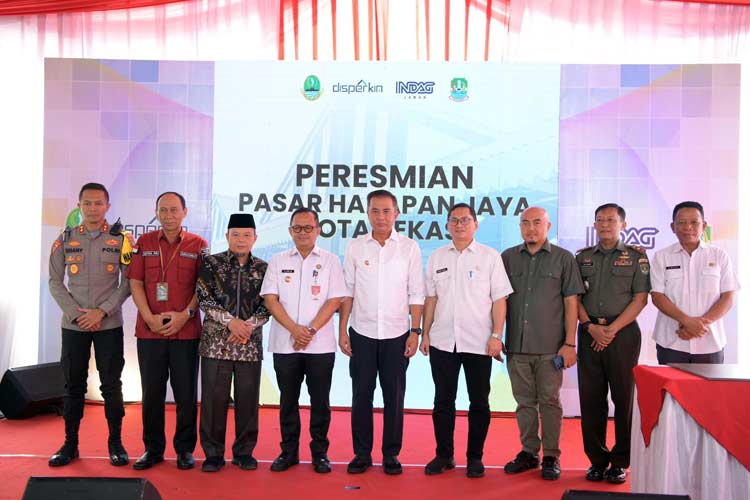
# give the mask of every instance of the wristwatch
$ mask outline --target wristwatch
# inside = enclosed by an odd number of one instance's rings
[[[187,310],[188,315],[191,320],[195,315],[195,310],[191,308],[188,307]]]
[[[423,328],[411,328],[410,331],[410,333],[414,333],[418,335],[421,335],[423,330],[421,329]]]
[[[492,332],[491,337],[497,340],[502,341],[502,335],[497,333],[493,333]]]

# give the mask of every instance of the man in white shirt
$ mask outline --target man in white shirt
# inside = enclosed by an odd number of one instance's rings
[[[329,443],[327,436],[331,418],[329,398],[336,348],[336,338],[332,318],[346,293],[342,269],[338,257],[316,246],[320,230],[318,213],[303,207],[292,214],[289,232],[295,245],[292,249],[276,254],[271,258],[260,293],[274,321],[271,327],[268,348],[273,354],[274,367],[280,392],[280,407],[281,453],[271,465],[271,470],[277,472],[284,471],[299,462],[299,442],[301,426],[299,411],[299,398],[302,381],[306,378],[311,403],[310,426],[312,465],[317,473],[327,473],[332,470],[327,454]]]
[[[402,447],[404,395],[409,359],[417,352],[424,297],[420,249],[415,241],[397,233],[393,227],[399,213],[395,196],[386,190],[376,190],[367,195],[368,216],[373,232],[352,240],[346,250],[344,265],[344,274],[348,293],[341,305],[339,332],[339,345],[343,353],[350,357],[350,374],[352,378],[352,436],[355,456],[346,469],[350,473],[363,473],[372,465],[373,429],[373,395],[378,375],[384,400],[382,449],[384,471],[388,474],[399,474],[403,471],[397,457]],[[351,327],[347,330],[351,314]]]
[[[474,479],[485,475],[482,460],[484,444],[490,424],[489,392],[493,357],[502,362],[502,337],[506,311],[506,297],[513,292],[499,251],[474,241],[474,234],[478,228],[475,211],[469,204],[459,203],[450,208],[446,227],[454,242],[436,250],[429,257],[425,274],[424,330],[420,349],[424,355],[430,355],[431,372],[435,386],[434,410],[432,415],[436,442],[436,457],[425,466],[425,474],[434,475],[455,467],[454,452],[455,404],[459,373],[463,365],[470,402],[466,475]]]
[[[735,293],[739,287],[730,259],[724,250],[705,243],[700,239],[707,226],[702,205],[692,201],[686,201],[675,205],[671,227],[679,242],[657,252],[652,262],[651,277],[653,303],[659,310],[654,329],[653,337],[657,345],[657,358],[660,364],[675,363],[723,363],[726,336],[722,319],[732,307]]]

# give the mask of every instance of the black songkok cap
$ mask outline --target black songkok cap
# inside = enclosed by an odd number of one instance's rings
[[[244,213],[236,213],[231,215],[229,221],[227,229],[236,228],[251,228],[255,229],[256,227],[253,215]]]

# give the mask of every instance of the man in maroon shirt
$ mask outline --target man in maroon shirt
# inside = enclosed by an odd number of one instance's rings
[[[201,325],[195,293],[195,286],[203,255],[208,254],[208,243],[201,237],[183,230],[182,223],[187,214],[184,196],[174,192],[165,192],[156,199],[156,214],[162,228],[142,235],[137,241],[128,275],[134,302],[138,309],[136,328],[137,347],[142,389],[142,417],[145,452],[134,464],[134,469],[143,470],[163,461],[166,440],[164,431],[166,386],[168,378],[172,387],[177,412],[176,427],[173,443],[177,456],[177,468],[189,469],[194,467],[193,453],[197,439],[197,410],[196,406],[198,363],[198,348],[201,331]]]

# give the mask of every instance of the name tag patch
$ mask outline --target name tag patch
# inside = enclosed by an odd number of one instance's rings
[[[144,251],[142,255],[145,257],[155,257],[160,255],[160,252],[158,251]]]
[[[190,259],[197,260],[198,256],[198,254],[194,253],[181,251],[180,253],[180,257],[184,257]]]
[[[281,272],[283,274],[292,274],[296,271],[293,269],[282,269]]]
[[[634,265],[632,260],[627,260],[617,259],[619,260],[614,261],[614,266],[619,267],[625,267]]]
[[[442,268],[435,271],[436,274],[441,274],[439,273],[447,272],[448,270],[447,266],[446,268]]]
[[[682,269],[680,265],[675,265],[677,266],[666,266],[666,270]]]

